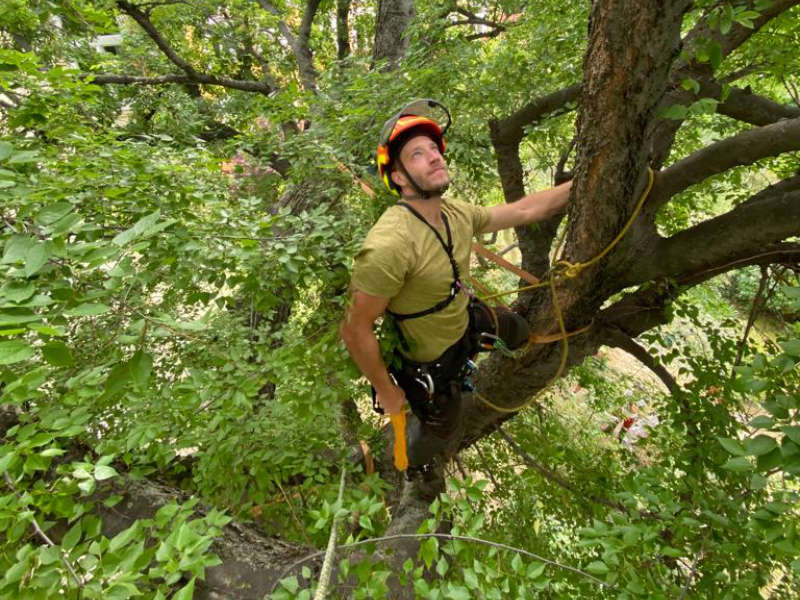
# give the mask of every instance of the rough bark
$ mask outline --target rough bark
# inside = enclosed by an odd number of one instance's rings
[[[378,4],[373,59],[376,64],[387,60],[386,68],[390,70],[394,68],[398,62],[406,53],[408,46],[408,39],[406,33],[406,29],[415,16],[415,6],[413,0],[379,0]]]
[[[351,51],[349,36],[349,22],[350,0],[337,0],[337,30],[337,56],[340,61],[349,56]]]

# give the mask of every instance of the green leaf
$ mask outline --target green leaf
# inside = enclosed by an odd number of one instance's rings
[[[604,562],[600,561],[595,561],[586,566],[585,570],[590,573],[596,575],[603,575],[609,572],[609,568]]]
[[[70,349],[62,341],[52,341],[42,346],[42,352],[43,356],[47,362],[55,366],[69,366],[73,364],[73,358]]]
[[[745,451],[741,443],[733,439],[727,438],[718,437],[717,440],[723,447],[727,452],[736,456],[745,456]]]
[[[280,580],[280,584],[287,590],[291,593],[295,594],[299,588],[299,584],[297,578],[294,576],[293,576]]]
[[[795,426],[784,426],[779,429],[790,439],[790,440],[796,444],[800,445],[800,426],[793,425]]]
[[[429,568],[438,555],[438,539],[431,537],[429,537],[420,544],[420,556],[424,562],[427,568]]]
[[[719,67],[722,61],[722,51],[721,47],[719,43],[714,41],[709,44],[708,50],[708,54],[710,62],[713,68],[716,69]]]
[[[7,164],[24,164],[34,162],[39,158],[39,151],[20,151],[14,153],[8,161]]]
[[[172,600],[192,600],[194,595],[195,581],[196,578],[193,577],[187,584],[172,596]]]
[[[9,143],[4,141],[0,141],[0,162],[5,160],[13,153],[14,147]]]
[[[685,119],[688,114],[688,107],[681,105],[675,104],[662,111],[660,117],[664,119],[677,120],[681,120]]]
[[[81,537],[82,531],[82,527],[80,521],[71,528],[67,532],[62,539],[61,542],[62,547],[68,550],[72,549],[79,541]]]
[[[85,303],[71,309],[66,310],[63,314],[66,316],[95,316],[106,312],[111,309],[106,305],[98,303]]]
[[[773,418],[765,415],[759,415],[753,419],[749,422],[749,426],[753,428],[760,429],[762,428],[765,429],[771,428],[775,422]]]
[[[24,262],[23,273],[25,277],[29,277],[35,274],[46,264],[50,257],[50,253],[47,244],[38,244],[31,247],[25,257]],[[30,306],[30,304],[26,304],[26,306]]]
[[[700,84],[695,79],[691,78],[687,78],[682,81],[681,84],[684,89],[688,91],[690,90],[697,95],[700,91]]]
[[[748,455],[759,456],[766,454],[777,447],[776,441],[771,437],[764,435],[758,435],[756,438],[745,440],[745,447]]]
[[[741,457],[734,457],[729,459],[726,463],[722,465],[722,468],[734,472],[743,472],[748,471],[753,469],[752,465],[746,457],[739,456]]]
[[[534,561],[529,564],[527,570],[526,576],[531,579],[536,579],[540,577],[543,573],[546,567],[545,563]]]
[[[22,340],[9,340],[0,342],[0,365],[7,365],[23,361],[28,359],[34,355],[35,351],[28,343]]]
[[[23,262],[28,252],[37,242],[30,237],[18,235],[12,235],[6,242],[2,260],[2,264],[10,264]]]
[[[100,481],[114,477],[118,475],[117,471],[112,467],[105,465],[96,465],[94,471],[94,478],[98,481]]]
[[[51,224],[60,219],[73,210],[73,205],[67,202],[58,202],[45,207],[37,214],[36,219],[40,224],[47,225]]]
[[[125,546],[138,537],[140,532],[140,526],[139,522],[134,522],[134,524],[119,533],[110,540],[108,550],[113,553]]]
[[[142,351],[137,351],[131,359],[129,363],[132,379],[136,386],[140,389],[144,389],[147,385],[152,371],[153,359],[151,355]]]
[[[160,217],[160,210],[156,210],[156,211],[142,218],[138,221],[130,228],[120,233],[112,239],[112,243],[120,247],[129,243],[138,237],[143,235],[157,222]]]
[[[2,293],[5,298],[15,303],[19,303],[31,297],[35,293],[36,287],[32,282],[26,281],[11,281],[2,287]]]
[[[792,339],[785,341],[781,342],[780,344],[784,352],[790,356],[794,358],[800,358],[800,339]]]

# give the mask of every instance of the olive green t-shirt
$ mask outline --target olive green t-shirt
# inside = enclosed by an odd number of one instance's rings
[[[392,206],[386,210],[368,233],[361,249],[355,258],[351,287],[372,296],[390,299],[388,306],[389,311],[400,314],[410,314],[431,308],[449,295],[453,277],[452,269],[446,252],[432,230],[403,206]],[[417,362],[429,362],[441,355],[446,349],[461,338],[468,324],[467,306],[469,297],[462,292],[442,310],[420,317],[399,321],[400,329],[412,348],[407,357]],[[458,265],[462,280],[468,275],[472,238],[487,226],[490,218],[488,208],[456,201],[443,199],[442,209],[449,223],[453,244],[453,255]],[[443,240],[448,241],[444,226],[437,228]]]

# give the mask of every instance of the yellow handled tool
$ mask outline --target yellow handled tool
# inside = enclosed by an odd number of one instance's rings
[[[389,415],[393,427],[394,435],[394,445],[393,449],[394,459],[394,465],[398,471],[405,471],[408,467],[406,431],[406,416],[404,412]]]

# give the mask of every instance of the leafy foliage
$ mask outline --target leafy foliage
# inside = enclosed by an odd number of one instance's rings
[[[374,2],[350,2],[350,56],[338,59],[330,3],[322,3],[309,35],[318,91],[305,89],[282,25],[297,33],[304,5],[284,1],[272,13],[253,1],[150,3],[146,15],[171,49],[204,74],[271,86],[269,94],[192,81],[111,85],[103,76],[175,77],[186,74],[116,2],[82,0],[66,3],[9,1],[0,15],[0,189],[3,221],[0,236],[0,473],[0,598],[190,598],[219,560],[211,546],[233,517],[305,547],[322,547],[335,520],[342,523],[337,581],[357,598],[385,597],[396,574],[423,598],[605,597],[634,598],[791,596],[798,594],[797,485],[800,445],[796,274],[780,273],[767,308],[786,319],[776,324],[781,342],[739,340],[759,277],[746,270],[686,293],[670,307],[674,322],[639,339],[660,364],[677,373],[682,392],[672,396],[605,353],[587,359],[533,408],[505,427],[518,449],[493,434],[468,451],[420,531],[419,554],[397,574],[380,558],[394,514],[387,507],[390,484],[373,474],[357,481],[338,502],[334,472],[351,451],[341,432],[378,439],[374,427],[345,425],[352,399],[367,405],[366,388],[338,342],[337,329],[346,297],[349,264],[365,231],[390,201],[382,191],[369,203],[353,176],[379,188],[368,172],[381,119],[406,95],[445,98],[456,120],[447,140],[457,196],[487,206],[501,201],[486,123],[542,95],[581,80],[589,13],[586,3],[460,3],[503,29],[488,37],[486,26],[457,23],[452,2],[419,3],[407,56],[395,71],[373,66]],[[784,105],[796,99],[800,22],[789,10],[728,58],[708,39],[689,57]],[[798,172],[798,156],[790,153],[712,177],[677,197],[659,212],[658,227],[667,236],[741,204],[765,184]],[[521,156],[529,187],[545,186],[573,138],[574,114],[568,113],[528,126]],[[665,108],[664,117],[683,120],[670,161],[744,128],[715,112],[724,95]],[[142,479],[159,480],[187,494],[111,533],[105,516]],[[751,26],[766,3],[697,2],[686,23],[707,18],[712,32]],[[276,585],[275,598],[311,598],[316,576],[310,563]],[[612,432],[633,407],[660,422],[634,443]],[[510,274],[486,274],[493,288],[514,287]],[[115,54],[101,50],[100,35],[121,35]],[[683,89],[698,94],[699,82],[687,78]],[[451,539],[431,535],[448,526]]]

